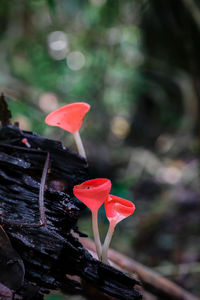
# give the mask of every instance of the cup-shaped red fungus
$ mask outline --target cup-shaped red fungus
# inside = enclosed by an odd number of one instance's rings
[[[111,182],[109,179],[101,178],[97,178],[99,179],[95,179],[89,180],[79,185],[76,185],[73,190],[75,196],[81,201],[93,212],[93,211],[97,211],[107,198],[111,188]]]
[[[104,204],[105,206],[106,215],[110,223],[112,223],[116,225],[118,223],[132,214],[135,210],[135,205],[130,201],[113,195],[109,195]]]
[[[20,141],[29,148],[31,147],[31,146],[28,141],[27,138],[24,138]]]
[[[60,127],[61,128],[73,134],[76,143],[80,154],[81,155],[85,157],[85,151],[82,142],[80,138],[79,131],[82,125],[83,120],[86,114],[89,110],[91,106],[87,103],[83,102],[75,102],[77,103],[73,103],[63,106],[52,112],[46,117],[45,121],[47,125]]]
[[[100,260],[101,256],[102,250],[98,227],[98,211],[100,207],[105,201],[108,197],[111,187],[111,181],[107,179],[103,178],[100,178],[98,179],[89,180],[79,185],[76,185],[73,190],[75,196],[81,201],[91,210],[92,214],[92,223],[94,238],[95,241],[97,254]]]
[[[104,263],[108,263],[107,253],[114,231],[115,228],[117,224],[118,223],[129,216],[134,213],[135,209],[135,205],[132,202],[122,198],[113,195],[109,195],[104,204],[105,206],[106,215],[110,223],[107,235],[106,236],[102,250],[102,260]]]
[[[84,117],[89,110],[90,109],[90,105],[84,102],[75,102],[77,103],[73,103],[63,106],[52,112],[47,116],[45,120],[46,124],[53,126],[57,126],[73,134],[74,133],[80,130]]]

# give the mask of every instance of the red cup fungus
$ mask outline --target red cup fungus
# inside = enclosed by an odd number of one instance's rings
[[[122,198],[113,195],[109,195],[106,200],[104,204],[107,218],[108,218],[110,224],[109,227],[108,232],[106,236],[102,250],[102,257],[101,257],[103,262],[108,263],[107,253],[112,237],[115,228],[118,223],[129,216],[134,213],[135,209],[135,205],[132,202]]]
[[[80,155],[81,155],[86,158],[85,152],[80,136],[79,131],[82,125],[83,120],[86,114],[90,109],[90,105],[88,103],[82,102],[75,102],[77,103],[73,103],[63,106],[52,112],[46,117],[45,122],[47,125],[60,127],[61,128],[73,134]]]
[[[96,246],[97,256],[98,254],[99,260],[101,257],[101,244],[99,235],[98,224],[98,211],[100,207],[105,201],[108,197],[111,187],[111,181],[108,179],[102,178],[97,179],[89,180],[79,185],[76,185],[73,190],[74,195],[81,201],[91,210],[92,214],[92,222],[94,238]]]
[[[105,207],[106,215],[110,223],[115,224],[115,225],[132,214],[135,210],[135,205],[130,201],[113,195],[109,195],[105,202]]]
[[[31,147],[31,146],[28,141],[27,138],[24,138],[20,141],[29,148]]]
[[[102,178],[97,178],[99,179],[95,179],[89,180],[79,185],[76,185],[73,190],[75,196],[81,201],[93,212],[93,211],[97,211],[100,207],[105,201],[108,196],[109,193],[111,188],[111,184],[110,180]]]
[[[108,263],[107,254],[114,230],[118,223],[135,212],[135,205],[131,201],[109,194],[111,189],[111,180],[104,178],[98,178],[96,179],[88,180],[74,187],[73,191],[74,195],[90,209],[92,214],[92,223],[94,238],[96,246],[97,255],[104,263]],[[50,113],[45,120],[46,124],[53,126],[57,126],[73,134],[80,155],[86,157],[84,148],[80,136],[79,131],[82,125],[83,120],[86,114],[90,109],[90,105],[84,102],[76,102],[64,106]],[[109,221],[109,228],[102,248],[99,235],[98,224],[98,210],[104,202],[106,214]],[[22,143],[29,147],[28,139],[23,139]]]

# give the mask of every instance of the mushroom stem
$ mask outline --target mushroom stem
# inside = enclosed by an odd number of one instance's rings
[[[92,225],[94,238],[96,247],[96,251],[99,259],[100,261],[102,249],[99,233],[98,224],[98,211],[93,211],[92,214]]]
[[[101,260],[104,264],[105,263],[109,264],[107,255],[110,243],[114,232],[115,226],[115,224],[111,223],[110,223],[108,231],[103,245],[102,250]]]
[[[85,158],[86,158],[86,155],[84,147],[80,136],[79,131],[77,131],[73,133],[74,138],[78,149],[79,154]]]

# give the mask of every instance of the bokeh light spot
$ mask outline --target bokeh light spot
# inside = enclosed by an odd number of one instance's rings
[[[181,170],[173,166],[169,166],[171,167],[164,167],[159,169],[157,173],[157,178],[159,178],[165,182],[169,184],[176,184],[180,181],[182,174]]]
[[[121,116],[118,116],[114,117],[111,123],[111,128],[112,132],[116,137],[120,139],[124,139],[128,134],[130,130],[130,126],[129,122],[123,117]]]
[[[67,64],[70,69],[76,71],[81,69],[85,64],[85,56],[79,51],[72,51],[74,52],[70,52],[67,56]]]
[[[90,3],[97,7],[99,7],[103,6],[106,2],[106,0],[90,0]]]
[[[39,101],[39,106],[43,112],[48,113],[58,108],[58,100],[56,96],[52,93],[44,93],[40,96]]]
[[[48,35],[48,44],[50,55],[56,60],[61,60],[65,58],[68,51],[68,41],[67,37],[65,33],[61,31],[54,31]]]

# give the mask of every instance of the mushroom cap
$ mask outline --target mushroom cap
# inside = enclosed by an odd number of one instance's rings
[[[28,142],[27,138],[24,138],[20,141],[25,144]]]
[[[103,178],[97,178],[99,179],[94,179],[86,181],[79,185],[76,185],[73,190],[74,195],[88,207],[92,212],[97,211],[103,203],[104,203],[108,196],[111,188],[111,182],[109,179]]]
[[[47,115],[46,120],[45,118],[45,123],[51,126],[57,126],[71,133],[74,133],[79,130],[82,124],[85,114],[89,111],[90,107],[91,106],[87,103],[83,102],[75,102],[77,103],[72,103],[61,107]]]
[[[115,225],[135,212],[135,205],[130,201],[113,195],[109,195],[106,200],[104,206],[105,204],[105,208],[107,219],[108,217],[109,222],[111,222]]]

